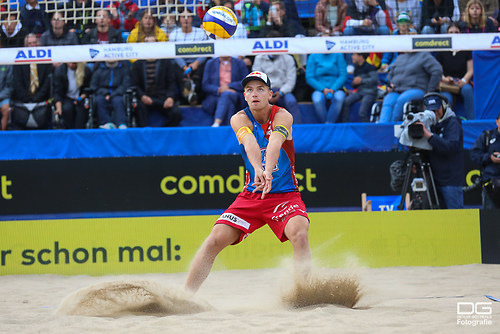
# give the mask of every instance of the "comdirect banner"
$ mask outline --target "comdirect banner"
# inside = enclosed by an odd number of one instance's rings
[[[27,274],[103,275],[108,274],[155,273],[186,272],[197,250],[210,231],[218,216],[111,218],[95,219],[0,221],[0,275]],[[447,266],[481,262],[481,252],[478,210],[436,210],[432,211],[334,213],[311,213],[310,242],[314,264],[327,267],[363,266],[370,267],[401,266]],[[252,269],[278,267],[293,256],[290,242],[281,243],[267,227],[263,227],[247,238],[239,245],[229,247],[222,252],[214,264],[214,269]]]
[[[195,156],[128,158],[76,159],[9,161],[2,162],[0,172],[0,216],[8,215],[114,212],[196,210],[222,210],[229,206],[243,188],[245,181],[245,170],[242,158],[237,155]],[[406,157],[404,152],[371,152],[373,153],[296,154],[296,175],[303,200],[308,208],[357,207],[361,211],[361,194],[365,193],[370,196],[397,195],[390,187],[391,179],[389,168],[392,162]],[[464,182],[470,186],[479,173],[466,154]],[[480,194],[479,190],[465,194],[465,204],[480,204]],[[395,206],[388,206],[383,210],[395,210]]]

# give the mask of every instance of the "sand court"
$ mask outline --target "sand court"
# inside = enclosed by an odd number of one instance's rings
[[[322,304],[295,308],[286,303],[286,296],[294,296],[294,284],[289,270],[283,268],[250,270],[213,271],[195,296],[181,290],[186,273],[168,274],[148,274],[92,277],[88,276],[30,275],[0,277],[0,333],[164,333],[284,333],[497,333],[500,322],[500,304],[483,295],[500,296],[500,265],[473,264],[446,267],[400,267],[314,270],[316,277],[338,279],[339,284],[359,283],[360,299],[353,308],[329,304]]]

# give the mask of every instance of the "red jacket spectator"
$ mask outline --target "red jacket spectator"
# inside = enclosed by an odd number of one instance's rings
[[[126,0],[124,1],[113,1],[108,8],[110,8],[110,12],[112,16],[111,24],[113,28],[123,31],[131,31],[135,26],[138,21],[137,17],[136,17],[139,9],[137,5],[131,0]]]

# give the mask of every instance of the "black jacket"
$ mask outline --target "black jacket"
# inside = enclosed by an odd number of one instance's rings
[[[454,5],[453,0],[443,0],[440,5],[441,6],[436,6],[433,0],[422,0],[421,21],[421,27],[427,26],[431,26],[431,19],[440,17],[444,18],[445,17],[452,18],[454,9]]]
[[[500,152],[500,134],[497,128],[490,130],[490,134],[488,144],[486,142],[486,132],[488,131],[483,131],[480,136],[476,139],[475,143],[470,153],[471,160],[482,168],[483,178],[484,180],[488,180],[494,177],[500,177],[500,164],[495,164],[492,162],[490,157],[493,152]]]
[[[18,31],[16,35],[12,36],[9,38],[5,33],[1,27],[0,28],[0,37],[1,47],[4,48],[23,47],[24,45],[24,39],[27,33],[25,28],[23,27]]]
[[[434,135],[429,139],[429,143],[434,149],[428,152],[429,159],[435,181],[438,186],[462,186],[464,182],[464,163],[463,140],[463,131],[461,122],[449,108],[441,121],[431,127],[431,130]]]
[[[156,61],[156,72],[155,76],[156,88],[156,97],[164,101],[169,97],[176,99],[177,87],[176,83],[177,77],[175,73],[176,68],[169,59],[160,59]],[[132,64],[130,74],[131,86],[135,87],[137,91],[139,99],[144,95],[147,89],[146,68],[146,60],[138,60]]]
[[[129,70],[123,62],[120,62],[116,67],[112,68],[107,67],[105,62],[95,64],[90,86],[96,95],[110,95],[111,97],[123,95],[129,86],[130,79]]]
[[[37,64],[37,69],[39,81],[39,85],[38,89],[33,96],[29,93],[30,79],[30,65],[26,64],[27,65],[14,65],[12,71],[14,80],[13,81],[13,85],[12,100],[14,101],[26,103],[47,101],[50,97],[50,88],[51,82],[50,78],[52,73],[52,64]]]
[[[54,72],[54,81],[53,85],[54,89],[54,102],[62,101],[66,97],[68,89],[68,82],[67,71],[68,67],[66,63],[59,65]],[[85,68],[84,80],[82,85],[80,88],[80,95],[84,88],[89,88],[90,84],[92,73],[89,67],[87,65]]]
[[[97,28],[92,28],[89,32],[85,34],[81,40],[81,44],[99,44]],[[108,43],[123,43],[123,40],[121,32],[111,27],[109,27],[108,34]]]

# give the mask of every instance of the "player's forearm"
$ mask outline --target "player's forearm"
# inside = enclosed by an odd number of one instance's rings
[[[271,173],[278,162],[280,150],[284,140],[283,136],[281,134],[273,132],[270,137],[269,143],[267,147],[266,153],[266,157],[265,170]]]
[[[260,169],[262,169],[262,154],[260,148],[255,141],[255,143],[250,142],[245,144],[245,150],[250,163],[253,167],[255,170]]]

